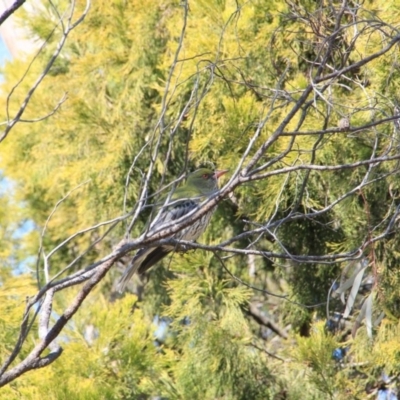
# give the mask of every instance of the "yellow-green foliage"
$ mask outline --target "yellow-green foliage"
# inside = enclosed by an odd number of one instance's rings
[[[179,279],[168,282],[168,291],[171,296],[171,305],[166,308],[165,315],[169,316],[174,321],[171,326],[175,334],[165,346],[172,346],[179,351],[166,354],[173,359],[179,356],[179,362],[170,366],[172,377],[176,384],[175,388],[179,398],[216,398],[223,395],[232,398],[236,396],[245,395],[245,390],[252,390],[260,396],[268,392],[268,388],[262,388],[262,382],[268,380],[269,374],[267,370],[262,371],[263,357],[251,346],[252,340],[252,333],[248,323],[243,313],[247,303],[251,297],[251,291],[243,287],[232,286],[232,282],[218,279],[213,269],[205,270],[201,280],[195,272],[184,275]],[[194,269],[202,257],[195,254],[185,257],[185,263],[181,265],[187,270]],[[256,380],[254,374],[259,375]],[[204,261],[199,265],[204,265]]]
[[[158,189],[161,174],[166,173],[164,184],[172,180],[188,162],[189,168],[211,161],[219,168],[235,169],[257,129],[261,127],[245,163],[281,124],[312,79],[327,45],[324,39],[335,31],[334,20],[340,1],[327,6],[312,1],[292,2],[255,0],[246,2],[205,0],[189,1],[186,29],[181,38],[184,9],[178,0],[94,1],[84,23],[71,33],[57,62],[37,90],[22,118],[28,121],[48,115],[67,92],[67,98],[55,114],[39,122],[19,122],[1,145],[0,169],[13,183],[13,190],[0,195],[1,360],[8,355],[14,343],[26,296],[34,293],[33,281],[25,275],[14,276],[10,268],[34,266],[41,232],[56,203],[65,197],[49,220],[42,244],[46,253],[75,232],[129,211],[138,199],[142,175],[147,171],[154,141],[161,139],[149,194]],[[93,292],[59,338],[65,353],[51,366],[24,375],[0,393],[0,399],[89,399],[122,399],[161,396],[173,399],[345,399],[349,392],[361,399],[367,378],[353,377],[352,367],[339,367],[331,352],[344,344],[342,338],[326,333],[322,322],[311,325],[311,310],[245,287],[226,273],[218,256],[198,250],[169,257],[162,266],[154,270],[141,301],[129,294],[110,303],[109,292],[116,270]],[[398,46],[357,71],[351,71],[318,96],[324,84],[316,83],[305,108],[292,119],[281,136],[262,157],[257,168],[284,153],[283,157],[262,173],[304,164],[325,165],[346,164],[368,159],[372,153],[394,155],[398,145],[390,147],[394,129],[391,123],[353,134],[299,135],[293,140],[292,133],[336,128],[339,120],[349,113],[352,127],[390,116],[399,91]],[[364,240],[385,230],[389,206],[398,206],[399,178],[393,174],[358,191],[319,218],[287,222],[266,236],[240,240],[237,247],[302,255],[322,255],[352,251]],[[319,211],[359,184],[365,175],[366,167],[335,172],[305,171],[278,175],[237,188],[235,205],[228,200],[221,203],[201,241],[213,245],[273,218],[284,218],[297,206],[296,213]],[[365,362],[362,372],[371,377],[383,366],[391,373],[398,371],[399,260],[397,232],[385,241],[370,246],[378,303],[391,319],[376,329],[374,342],[367,339],[364,326],[359,329],[350,354],[355,361]],[[340,265],[302,264],[293,259],[239,256],[223,258],[224,267],[259,288],[290,295],[292,300],[316,305],[318,318],[324,317],[328,290],[340,272]],[[374,19],[396,24],[400,19],[399,5],[395,0],[374,4],[366,2],[357,11],[365,22],[337,34],[325,74],[341,67],[347,51],[352,51],[348,62],[356,62],[385,47],[396,30],[367,22]],[[14,114],[56,47],[61,34],[60,25],[44,50],[31,65],[28,74],[11,95],[6,111],[7,95],[30,65],[31,59],[10,61],[4,68],[0,102],[3,121]],[[78,237],[53,256],[50,263],[51,275],[61,270],[106,231],[105,227]],[[305,337],[288,334],[288,339],[269,340],[270,331],[249,315],[249,302],[260,303],[269,315]],[[57,17],[50,3],[22,19],[36,39],[44,40],[52,31]],[[81,267],[107,253],[125,232],[122,223],[79,262]],[[55,295],[54,317],[69,305],[76,293],[76,287]],[[167,339],[156,346],[154,317],[169,317]],[[373,169],[369,178],[378,178],[397,166],[397,160]],[[149,214],[145,214],[131,232],[139,235]],[[36,227],[26,235],[19,229],[27,219]],[[350,14],[344,13],[342,24],[354,26]],[[131,172],[132,161],[146,143],[146,147]],[[127,209],[122,209],[128,172]],[[25,346],[37,343],[35,329]],[[59,1],[60,14],[68,8],[67,2]],[[79,0],[73,21],[85,5]],[[166,129],[160,134],[161,113]],[[272,359],[265,350],[282,358]],[[255,264],[257,273],[249,273]]]
[[[102,219],[122,213],[123,173],[120,168],[126,160],[130,160],[142,145],[149,126],[143,126],[152,114],[145,97],[157,98],[157,94],[149,88],[157,78],[153,71],[157,64],[158,50],[163,41],[162,12],[157,1],[144,5],[139,1],[130,3],[115,2],[111,4],[96,2],[78,34],[74,32],[63,54],[69,61],[68,72],[51,75],[45,79],[33,98],[24,117],[28,119],[46,115],[66,92],[68,99],[52,118],[35,124],[21,124],[15,132],[14,140],[5,141],[2,156],[2,166],[7,169],[7,176],[24,184],[24,200],[28,197],[37,210],[28,217],[40,224],[47,218],[50,208],[70,190],[85,182],[85,186],[64,204],[65,211],[57,214],[50,226],[52,238],[63,237]],[[3,86],[3,93],[8,93],[28,65],[28,61],[9,63],[5,68],[6,80]],[[32,72],[10,99],[10,111],[14,111],[21,102],[22,94],[32,82],[34,74],[39,72],[47,58],[33,63]],[[131,184],[131,196],[135,196],[139,184],[133,180]],[[44,21],[40,19],[37,24],[51,24],[50,20]],[[154,8],[154,12],[146,13],[148,8]],[[63,225],[62,231],[55,229]]]
[[[114,303],[110,303],[97,292],[96,301],[89,299],[87,307],[82,309],[59,340],[60,345],[64,348],[62,358],[47,368],[31,372],[25,378],[10,385],[7,391],[1,394],[0,398],[5,399],[23,398],[28,399],[38,399],[45,392],[48,399],[114,399],[141,393],[141,379],[156,379],[158,372],[156,350],[152,343],[152,337],[151,326],[139,309],[133,308],[137,300],[134,296],[128,296]]]
[[[34,294],[36,289],[34,283],[30,277],[26,275],[15,277],[8,275],[4,267],[1,271],[0,302],[1,306],[0,321],[0,359],[5,361],[6,357],[8,357],[14,348],[19,331],[23,314],[25,310],[26,302],[26,296]],[[27,346],[24,346],[17,360],[20,361],[23,356],[27,355]],[[35,324],[32,329],[38,329]]]
[[[16,267],[18,262],[18,256],[19,251],[18,247],[21,247],[21,243],[18,236],[18,229],[21,225],[22,213],[18,206],[11,201],[9,197],[5,194],[0,193],[0,219],[1,223],[0,228],[0,260],[2,260],[3,268],[0,273],[5,273],[10,270],[4,267]],[[0,181],[0,184],[6,187],[11,185],[9,182]]]
[[[297,339],[296,357],[298,361],[302,362],[303,366],[308,369],[309,379],[324,393],[333,394],[335,383],[334,379],[335,369],[335,362],[332,357],[333,350],[341,345],[335,340],[335,338],[325,333],[324,323],[320,322],[312,327],[310,337],[305,338],[299,337]]]

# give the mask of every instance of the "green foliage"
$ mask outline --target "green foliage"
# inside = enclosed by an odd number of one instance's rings
[[[141,394],[142,390],[140,381],[157,376],[156,349],[152,343],[150,324],[146,320],[140,310],[134,309],[136,300],[134,296],[128,296],[114,303],[110,303],[103,297],[98,292],[96,298],[88,302],[88,308],[82,310],[66,332],[64,347],[64,361],[55,363],[48,368],[33,372],[25,379],[11,384],[10,389],[3,398],[14,398],[35,399],[45,392],[48,399],[66,399],[70,398],[79,399],[110,399],[121,398]]]
[[[13,183],[13,190],[0,194],[0,240],[1,278],[0,353],[2,361],[13,350],[25,296],[34,294],[33,280],[25,275],[14,276],[15,269],[33,268],[42,230],[46,224],[42,245],[46,254],[74,233],[128,212],[135,206],[150,159],[155,157],[155,169],[148,193],[153,194],[185,169],[209,162],[234,171],[261,121],[265,122],[245,162],[254,155],[256,147],[271,137],[314,77],[310,59],[318,66],[329,44],[324,39],[333,34],[339,1],[327,6],[312,1],[290,2],[256,0],[247,2],[203,0],[190,2],[185,33],[181,39],[183,11],[179,1],[117,1],[94,1],[83,25],[71,33],[64,50],[33,97],[23,117],[26,121],[49,114],[66,92],[68,98],[54,115],[35,123],[19,123],[2,144],[0,168]],[[44,369],[25,374],[6,388],[0,398],[47,399],[141,399],[159,396],[170,399],[328,399],[363,398],[366,383],[375,382],[383,370],[394,375],[399,369],[399,247],[397,232],[365,247],[376,294],[374,313],[385,312],[383,323],[374,327],[374,339],[368,337],[364,325],[350,337],[324,330],[327,298],[332,307],[342,303],[327,296],[333,282],[343,271],[344,263],[300,262],[295,256],[324,256],[352,252],[363,241],[383,233],[388,219],[398,205],[397,160],[371,167],[370,183],[322,214],[283,223],[262,237],[241,238],[236,247],[293,255],[285,258],[240,255],[233,257],[199,251],[173,255],[152,273],[140,300],[129,294],[110,302],[108,293],[120,271],[115,268],[86,302],[59,339],[65,351],[59,360]],[[320,97],[313,93],[299,115],[295,116],[261,159],[259,166],[280,157],[261,172],[265,173],[301,165],[328,166],[353,163],[376,155],[396,154],[393,124],[383,124],[361,132],[300,135],[293,137],[292,133],[336,128],[338,121],[348,113],[353,127],[389,117],[399,93],[398,47],[389,52],[334,82]],[[321,211],[360,184],[368,167],[335,171],[300,170],[274,175],[237,188],[234,201],[223,201],[201,241],[213,245],[272,219]],[[331,44],[333,48],[323,73],[327,75],[382,49],[392,31],[387,24],[399,21],[400,9],[394,0],[373,7],[367,1],[359,10],[357,30],[340,28]],[[27,76],[8,99],[1,97],[3,119],[15,112],[56,47],[62,33],[58,26],[43,52],[34,61]],[[51,257],[50,274],[54,276],[108,231],[104,226],[74,238]],[[57,15],[50,3],[24,19],[33,37],[43,41],[53,31]],[[126,231],[122,222],[74,266],[82,268],[109,252]],[[5,66],[2,93],[10,93],[29,65],[31,60],[14,60]],[[76,290],[69,289],[55,296],[54,311],[59,314],[72,300]],[[282,335],[250,313],[250,302],[282,327]],[[169,323],[165,340],[155,343],[156,318],[167,317]],[[351,343],[351,350],[341,364],[332,358],[333,351]],[[140,235],[150,213],[147,208],[133,229],[132,236]],[[226,268],[242,280],[266,292],[250,289],[227,275]],[[25,235],[19,230],[28,219],[35,229]],[[354,24],[350,15],[344,12],[342,26]],[[291,303],[267,294],[290,295]],[[62,13],[69,5],[62,0],[56,3]],[[181,42],[178,62],[171,68]],[[75,17],[84,6],[78,1]],[[154,155],[154,145],[160,140],[159,151]],[[357,370],[350,363],[363,363]],[[33,333],[29,345],[37,342]],[[39,265],[41,282],[43,265]]]
[[[335,387],[335,362],[332,357],[332,353],[340,344],[332,337],[324,332],[324,323],[319,323],[312,327],[310,336],[306,338],[298,337],[298,346],[296,350],[298,361],[305,363],[309,369],[309,378],[322,393],[328,394],[329,398],[333,398]]]
[[[35,286],[29,276],[25,275],[16,277],[12,277],[9,269],[3,268],[1,272],[0,301],[1,305],[0,326],[0,357],[3,361],[10,354],[13,349],[15,341],[18,336],[21,322],[25,306],[25,296],[35,294]],[[27,346],[24,346],[17,359],[17,361],[21,361],[27,354]],[[32,329],[38,328],[35,324]]]
[[[242,287],[232,287],[230,281],[222,281],[210,270],[205,270],[201,281],[198,274],[193,273],[168,283],[168,290],[171,295],[171,304],[164,313],[172,319],[171,329],[175,334],[163,345],[167,353],[172,350],[173,358],[179,357],[179,361],[176,365],[171,364],[171,373],[175,382],[178,398],[245,398],[251,393],[257,398],[269,398],[270,388],[269,382],[271,378],[268,370],[263,367],[263,358],[251,345],[252,335],[242,309],[251,298],[251,291]],[[200,261],[198,255],[186,257],[183,267],[192,268]]]

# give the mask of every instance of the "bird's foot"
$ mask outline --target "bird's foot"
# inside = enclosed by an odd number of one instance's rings
[[[176,247],[176,251],[179,252],[187,252],[191,250],[195,251],[197,249],[190,246],[191,245],[182,244],[178,244]],[[197,244],[197,241],[192,241],[192,243]]]
[[[190,250],[189,246],[184,244],[178,244],[176,247],[176,252],[184,253],[188,251],[189,250]]]

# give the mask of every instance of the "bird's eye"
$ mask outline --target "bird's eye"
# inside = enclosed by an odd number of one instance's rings
[[[204,179],[208,179],[209,177],[209,175],[207,174],[203,174],[202,177]]]

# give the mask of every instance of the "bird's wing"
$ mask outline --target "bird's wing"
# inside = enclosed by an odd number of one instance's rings
[[[125,289],[126,285],[135,273],[142,274],[148,270],[152,266],[173,250],[175,246],[161,246],[154,248],[143,248],[139,250],[133,258],[130,264],[119,281],[118,287],[118,291],[121,292]],[[199,201],[191,199],[181,199],[183,200],[174,201],[172,205],[168,207],[160,213],[159,218],[154,222],[150,228],[150,234],[161,227],[163,225],[176,220],[191,212],[199,206]]]
[[[184,199],[180,201],[174,201],[174,204],[163,211],[155,221],[150,228],[150,232],[160,228],[161,226],[173,221],[177,220],[193,211],[198,208],[200,201],[191,199]]]

